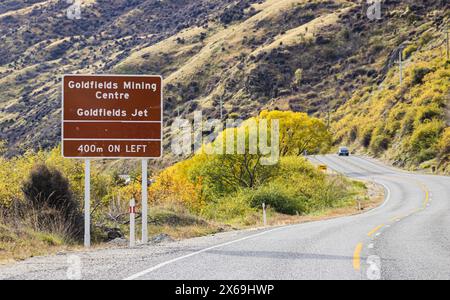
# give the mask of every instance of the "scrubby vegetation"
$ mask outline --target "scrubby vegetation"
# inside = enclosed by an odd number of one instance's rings
[[[256,118],[251,118],[235,128],[229,128],[219,134],[214,142],[204,145],[202,149],[192,157],[159,172],[153,170],[156,181],[149,189],[151,208],[149,217],[152,234],[164,232],[175,238],[184,238],[222,231],[227,229],[261,225],[261,212],[263,202],[267,205],[271,224],[277,224],[278,220],[293,216],[290,222],[298,222],[300,217],[315,214],[326,213],[332,209],[347,208],[355,209],[357,200],[367,202],[366,188],[363,184],[351,181],[338,175],[331,175],[320,172],[303,157],[304,149],[313,154],[327,151],[332,140],[325,123],[303,113],[264,111]],[[25,243],[29,250],[18,251],[11,258],[21,258],[68,245],[78,245],[83,227],[80,207],[83,193],[83,167],[80,161],[63,159],[60,155],[61,148],[57,147],[51,151],[27,152],[22,156],[7,159],[0,158],[0,255],[8,257],[8,251],[17,251],[17,244]],[[95,242],[104,242],[123,236],[122,232],[127,232],[128,203],[131,198],[139,200],[141,191],[139,169],[131,169],[129,183],[119,176],[118,169],[110,166],[106,172],[99,162],[92,170],[92,197],[93,235]],[[276,155],[269,160],[270,153],[260,150],[252,152],[252,138],[261,139],[260,131],[253,131],[253,126],[274,119],[279,120],[280,136]],[[211,150],[226,149],[227,141],[230,137],[236,151],[240,137],[244,137],[243,153],[222,155]],[[278,145],[278,139],[271,139],[272,127],[275,123],[268,122],[269,146]]]
[[[403,85],[400,85],[398,67],[392,67],[384,81],[378,86],[356,93],[354,97],[335,114],[336,122],[334,126],[337,143],[345,143],[352,144],[357,148],[362,147],[375,156],[387,158],[399,166],[411,168],[426,168],[433,167],[445,173],[449,173],[450,155],[448,142],[449,123],[448,112],[450,101],[450,62],[446,60],[441,32],[430,29],[407,48],[407,58],[404,70]]]
[[[48,254],[67,247],[63,237],[59,236],[60,235],[36,231],[25,227],[21,224],[13,224],[9,219],[8,221],[0,219],[0,262],[7,262],[11,260],[19,260],[31,257]]]
[[[228,129],[218,136],[215,142],[206,146],[200,153],[165,170],[158,176],[157,182],[151,189],[154,201],[171,202],[187,205],[196,213],[210,219],[218,220],[232,224],[236,221],[248,225],[252,223],[257,212],[264,203],[279,213],[293,215],[305,215],[322,210],[355,204],[355,196],[364,194],[364,188],[337,175],[329,176],[319,172],[302,156],[304,149],[308,149],[311,154],[327,151],[331,138],[325,126],[320,120],[307,117],[305,113],[276,112],[262,112],[258,118],[249,120],[238,128]],[[223,147],[225,138],[231,135],[226,131],[233,130],[236,136],[240,133],[248,134],[248,121],[270,120],[275,118],[280,120],[280,161],[273,165],[262,165],[261,161],[264,156],[260,153],[251,155],[247,153],[249,144],[245,155],[229,154],[222,155],[208,154],[207,148]]]
[[[37,152],[30,151],[22,156],[10,159],[0,158],[0,261],[11,259],[24,259],[32,256],[46,254],[71,245],[76,245],[81,238],[80,231],[83,227],[79,207],[79,196],[82,188],[81,183],[81,167],[77,162],[63,160],[59,155],[58,148],[50,152],[41,151]]]
[[[55,225],[62,227],[56,229],[68,238],[80,241],[82,237],[83,220],[80,211],[78,201],[74,198],[69,186],[68,180],[57,170],[53,168],[49,168],[45,165],[36,165],[22,185],[22,191],[25,199],[24,203],[20,202],[16,202],[18,205],[19,215],[23,218],[29,217],[30,211],[33,212],[34,226],[36,230],[45,231],[51,231],[55,229]]]

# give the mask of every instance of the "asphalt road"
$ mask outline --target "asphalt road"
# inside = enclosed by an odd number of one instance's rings
[[[374,181],[386,187],[386,202],[378,208],[361,215],[284,227],[223,233],[217,235],[164,244],[143,246],[133,249],[112,249],[35,258],[9,266],[0,267],[0,279],[64,279],[71,278],[94,279],[215,279],[219,280],[232,279],[357,279],[450,279],[450,177],[429,176],[408,173],[387,167],[374,160],[358,157],[339,157],[332,155],[309,158],[316,163],[323,164],[350,177]]]

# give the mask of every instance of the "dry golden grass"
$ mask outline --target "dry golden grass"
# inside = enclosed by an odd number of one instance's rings
[[[385,192],[383,186],[368,182],[364,182],[368,188],[368,200],[362,201],[361,204],[361,210],[359,210],[356,203],[352,206],[337,208],[333,208],[318,212],[312,215],[304,216],[291,216],[274,213],[268,216],[268,226],[279,226],[293,224],[298,224],[310,222],[319,221],[360,214],[366,212],[379,206],[385,201]]]
[[[203,236],[213,234],[224,231],[223,227],[211,224],[203,225],[204,226],[197,225],[181,226],[177,227],[165,225],[166,226],[152,226],[150,229],[150,234],[155,236],[162,233],[167,234],[172,238],[176,240],[180,240]]]
[[[307,2],[304,0],[269,0],[262,5],[255,8],[261,12],[244,21],[225,28],[215,23],[213,33],[205,40],[205,44],[202,50],[196,55],[191,58],[188,62],[167,78],[167,82],[179,81],[194,75],[196,71],[212,59],[217,52],[224,46],[233,45],[232,50],[225,53],[221,53],[221,58],[224,62],[237,55],[245,52],[243,48],[238,46],[242,44],[245,34],[256,27],[259,22],[265,20],[269,20],[275,18],[284,12],[292,8],[292,5]],[[260,32],[253,32],[252,35],[256,37],[264,33]]]
[[[12,228],[9,226],[4,225],[0,223],[0,264],[2,264],[25,259],[32,257],[51,254],[66,249],[63,239],[55,235],[44,233],[36,232],[32,230],[24,228]]]
[[[36,8],[43,8],[49,5],[61,1],[59,0],[44,0],[42,1],[23,8],[16,10],[5,12],[7,13],[0,14],[0,18],[6,17],[7,16],[11,16],[24,15],[29,13],[35,9]],[[81,6],[86,6],[94,4],[98,0],[82,0]]]
[[[11,16],[24,15],[29,13],[35,9],[36,8],[43,8],[52,4],[61,1],[59,0],[43,0],[43,1],[36,3],[20,9],[6,12],[7,13],[0,14],[0,18]],[[82,0],[82,6],[87,6],[96,3],[96,0]]]
[[[302,42],[301,36],[312,37],[314,33],[319,31],[324,27],[333,24],[338,21],[340,15],[348,11],[350,7],[346,8],[342,10],[316,19],[309,23],[291,30],[279,36],[272,44],[268,45],[262,46],[253,51],[241,45],[247,33],[255,38],[265,34],[264,29],[257,29],[257,24],[262,21],[270,21],[276,19],[286,12],[292,9],[293,6],[308,2],[305,0],[269,0],[259,4],[253,5],[258,12],[257,14],[242,22],[224,28],[221,24],[211,23],[208,30],[200,28],[194,28],[188,29],[172,37],[154,45],[135,52],[118,66],[118,68],[137,66],[145,61],[142,57],[143,54],[154,55],[164,53],[172,53],[176,50],[177,55],[184,55],[195,46],[202,45],[201,49],[196,55],[192,55],[187,61],[177,66],[177,70],[168,76],[165,80],[166,83],[178,82],[189,79],[200,69],[206,64],[213,62],[216,56],[220,56],[220,60],[224,62],[229,62],[233,65],[237,62],[232,62],[233,58],[241,54],[257,54],[261,52],[270,50],[279,46],[281,41],[287,45],[294,45]],[[203,32],[208,34],[203,44],[197,43],[193,43],[180,46],[175,42],[179,38],[189,41]],[[219,86],[215,92],[211,93],[210,98],[214,95],[220,92],[223,87]],[[221,52],[222,47],[227,47],[227,52]],[[350,2],[340,0],[335,2],[348,3]],[[202,102],[207,102],[207,98]]]
[[[0,222],[0,264],[5,264],[37,256],[54,254],[58,252],[67,251],[85,251],[80,245],[66,245],[63,239],[57,236],[52,234],[36,232],[32,230],[24,228],[20,228],[12,229],[11,226],[7,226]],[[363,210],[358,210],[356,203],[354,206],[330,209],[318,212],[316,214],[307,216],[290,216],[268,211],[268,226],[279,226],[319,221],[362,213],[379,206],[384,200],[384,190],[381,186],[371,183],[366,183],[368,190],[368,200],[362,201],[362,206]],[[174,224],[164,220],[161,224],[150,226],[150,235],[155,236],[161,234],[167,234],[175,240],[179,240],[203,236],[231,230],[248,229],[258,227],[262,227],[262,216],[256,214],[251,216],[242,224],[237,224],[232,226],[220,224],[210,221],[206,221],[198,219],[199,223],[186,225],[180,224]],[[98,244],[93,246],[92,250],[102,249],[112,247],[108,244]],[[181,219],[193,217],[182,213],[176,213]],[[159,208],[164,210],[167,208]]]
[[[277,37],[277,39],[270,44],[266,46],[261,47],[256,50],[251,54],[255,56],[262,52],[268,52],[276,48],[281,44],[285,46],[291,46],[299,44],[304,39],[308,40],[313,38],[315,34],[319,32],[327,26],[335,24],[339,19],[341,15],[346,13],[354,7],[352,6],[343,9],[337,12],[333,13],[317,18],[306,24],[302,26],[297,27],[288,31],[284,34]]]
[[[31,5],[20,9],[6,12],[7,13],[0,14],[0,19],[4,17],[10,16],[14,16],[23,15],[30,13],[33,9],[40,7],[44,7],[48,5],[49,4],[57,2],[59,0],[46,0],[48,1],[44,1],[37,3]]]

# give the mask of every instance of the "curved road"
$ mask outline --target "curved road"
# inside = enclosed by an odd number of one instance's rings
[[[0,279],[66,279],[68,267],[78,260],[81,267],[80,278],[91,279],[283,279],[450,279],[450,177],[430,176],[408,173],[385,166],[374,160],[358,157],[341,158],[331,155],[311,157],[312,162],[326,164],[331,168],[350,177],[374,181],[384,186],[387,192],[386,202],[380,207],[361,215],[285,227],[234,232],[178,242],[159,245],[142,246],[132,250],[126,249],[104,250],[80,253],[69,259],[66,254],[50,257],[36,258],[7,267],[0,267]]]
[[[378,279],[450,279],[450,223],[450,177],[420,175],[409,173],[387,167],[372,159],[358,157],[340,158],[336,156],[316,157],[316,159],[329,165],[333,169],[351,177],[374,181],[385,186],[387,193],[386,203],[380,208],[366,214],[355,217],[352,226],[358,227],[360,242],[355,249],[354,256],[355,270],[360,261],[361,278]],[[366,232],[366,236],[361,236]]]

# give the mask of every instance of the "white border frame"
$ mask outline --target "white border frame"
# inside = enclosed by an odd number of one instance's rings
[[[164,78],[160,75],[137,75],[123,74],[125,75],[117,74],[64,74],[62,77],[61,88],[62,93],[61,96],[61,154],[63,158],[71,159],[90,160],[115,160],[119,159],[142,160],[155,160],[162,159],[163,157],[164,146],[163,142],[164,138]],[[161,90],[160,97],[161,101],[160,105],[161,109],[161,140],[156,140],[153,142],[160,141],[161,143],[161,155],[158,157],[109,157],[111,156],[103,157],[70,157],[64,155],[64,113],[64,88],[65,78],[70,76],[71,77],[133,77],[156,78],[160,78],[161,82]],[[111,139],[95,139],[95,141],[107,141]],[[67,120],[68,123],[73,121]],[[109,122],[115,122],[114,120]]]

